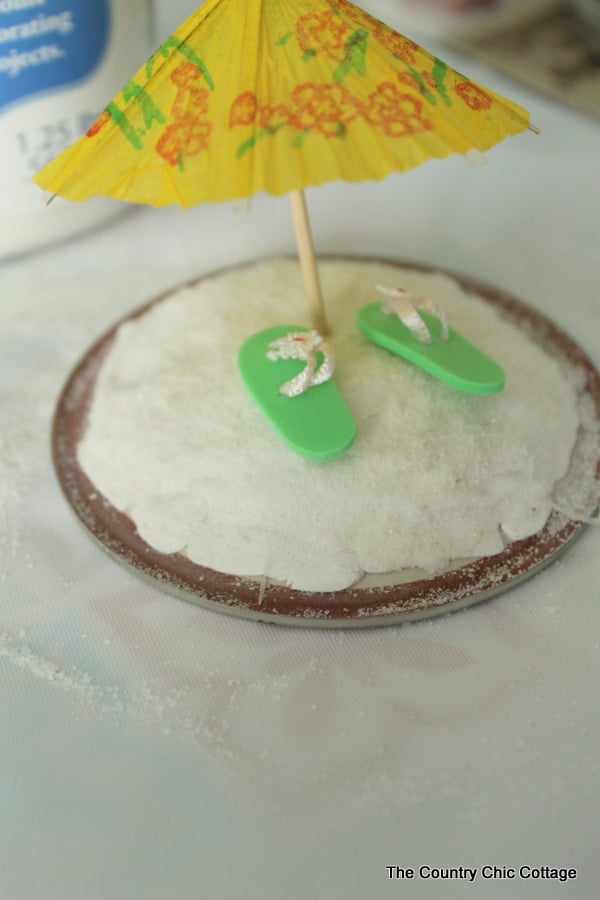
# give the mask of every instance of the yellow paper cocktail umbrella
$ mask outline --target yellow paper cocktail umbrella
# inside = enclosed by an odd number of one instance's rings
[[[529,126],[527,111],[466,78],[422,48],[346,0],[205,0],[108,104],[89,131],[42,170],[34,179],[40,186],[70,200],[84,200],[97,194],[155,206],[177,203],[183,206],[250,196],[260,191],[291,195],[313,326],[327,333],[302,188],[340,178],[347,181],[380,180],[392,171],[405,171],[431,158],[486,149]]]

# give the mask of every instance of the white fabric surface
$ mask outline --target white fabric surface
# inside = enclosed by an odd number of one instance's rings
[[[285,200],[258,198],[248,208],[224,205],[191,210],[139,211],[78,240],[0,267],[0,880],[5,900],[165,900],[169,898],[368,898],[590,898],[596,895],[600,721],[598,711],[600,625],[599,530],[590,528],[560,561],[517,589],[469,610],[420,624],[355,633],[319,632],[265,626],[210,613],[163,594],[118,566],[91,541],[62,499],[50,466],[49,431],[54,404],[68,372],[94,339],[116,319],[168,287],[231,263],[294,250],[292,225]],[[330,185],[308,195],[318,251],[368,254],[437,264],[488,281],[540,308],[573,336],[600,366],[598,239],[600,132],[598,125],[446,52],[447,60],[527,106],[543,134],[517,137],[490,152],[487,165],[474,170],[461,158],[432,163],[379,185]],[[386,865],[421,866],[561,866],[578,868],[578,879],[567,884],[544,881],[389,881]]]

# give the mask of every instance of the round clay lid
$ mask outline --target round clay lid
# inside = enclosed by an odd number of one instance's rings
[[[59,482],[68,502],[89,533],[115,559],[155,585],[176,596],[214,610],[264,621],[305,626],[338,627],[395,624],[458,609],[492,596],[529,578],[562,553],[581,534],[585,524],[554,511],[542,530],[528,538],[510,543],[500,554],[455,563],[454,567],[430,577],[414,577],[414,573],[401,572],[381,578],[368,577],[348,589],[330,592],[303,592],[266,579],[240,577],[218,572],[198,564],[179,553],[162,554],[139,537],[134,523],[107,500],[89,479],[78,462],[77,449],[84,431],[98,375],[121,321],[90,347],[70,376],[59,399],[54,420],[52,440],[54,462]],[[580,375],[580,392],[591,398],[597,425],[600,418],[600,375],[583,351],[549,319],[513,297],[471,279],[449,273],[463,288],[496,307],[504,317],[524,328],[532,340]],[[135,320],[165,298],[160,297],[128,316],[124,321]],[[428,267],[409,264],[412,269],[434,271]],[[600,475],[600,457],[595,472]]]

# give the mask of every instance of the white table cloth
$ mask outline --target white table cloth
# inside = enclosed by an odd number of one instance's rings
[[[352,633],[267,626],[208,612],[162,593],[128,573],[91,541],[62,498],[50,461],[49,430],[56,398],[72,365],[113,321],[172,285],[232,263],[294,251],[292,226],[286,201],[259,197],[248,204],[137,211],[92,234],[0,266],[0,892],[8,900],[178,900],[182,898],[424,898],[589,898],[597,896],[600,594],[598,529],[590,528],[562,559],[520,587],[466,611],[414,625]],[[599,290],[600,126],[445,50],[448,61],[527,106],[543,133],[511,139],[488,154],[487,164],[474,170],[462,157],[432,163],[379,184],[334,184],[307,193],[318,252],[381,256],[445,266],[504,288],[556,320],[600,366]],[[574,868],[578,877],[566,883],[519,876],[519,866]],[[477,867],[475,881],[433,878],[418,867]],[[485,865],[516,869],[515,878],[484,879]],[[390,878],[389,866],[416,870],[411,881]]]

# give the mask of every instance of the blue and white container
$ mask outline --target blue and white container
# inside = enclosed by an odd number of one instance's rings
[[[150,5],[148,0],[0,0],[0,258],[27,251],[96,225],[121,212],[123,206],[113,201],[100,199],[83,204],[64,202],[58,198],[47,207],[45,194],[30,181],[34,173],[85,131],[110,99],[144,61],[150,48]]]

